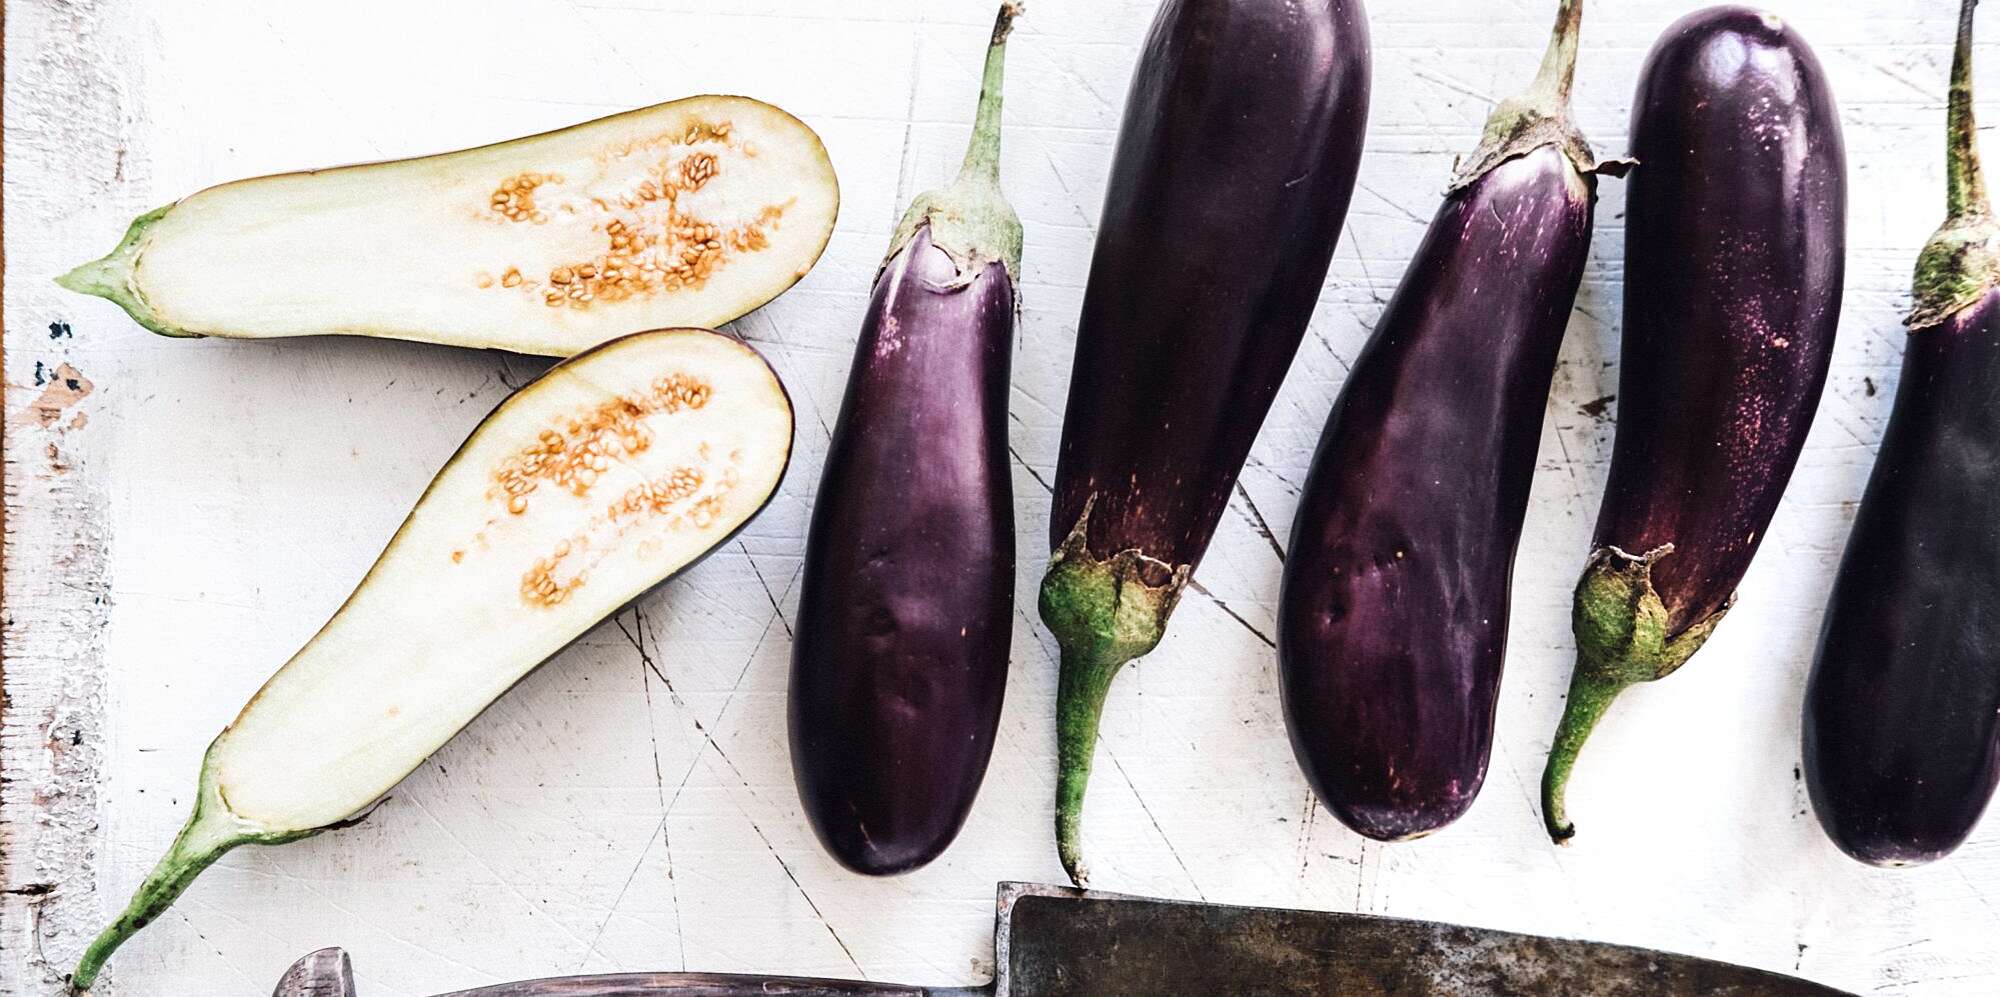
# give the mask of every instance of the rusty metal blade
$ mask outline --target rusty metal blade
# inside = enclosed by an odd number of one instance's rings
[[[356,991],[350,959],[342,948],[330,947],[314,951],[299,959],[288,969],[275,988],[273,997],[355,997]]]
[[[1156,997],[1168,994],[1227,994],[1248,997],[1512,997],[1529,994],[1545,997],[1830,997],[1843,993],[1807,981],[1714,961],[1635,948],[1435,923],[1349,914],[1183,903],[1026,884],[1002,884],[996,952],[999,997]]]
[[[996,981],[985,988],[928,988],[833,980],[692,973],[632,974],[569,977],[483,987],[441,997],[969,997],[1160,997],[1195,994],[1240,997],[1705,997],[1852,997],[1808,981],[1715,961],[1624,946],[1542,937],[1487,929],[1362,915],[1180,902],[1031,884],[1005,883],[999,888],[995,937]],[[324,949],[304,957],[289,970],[273,997],[355,997],[351,971],[340,949]]]

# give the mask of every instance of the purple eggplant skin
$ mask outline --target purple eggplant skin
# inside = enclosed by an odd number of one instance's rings
[[[1589,256],[1597,166],[1568,112],[1582,0],[1564,0],[1542,73],[1526,96],[1500,105],[1474,166],[1452,188],[1333,407],[1303,491],[1283,572],[1277,639],[1284,710],[1294,752],[1317,796],[1344,825],[1369,838],[1391,841],[1425,836],[1458,818],[1471,805],[1486,776],[1502,671],[1513,559],[1521,535],[1554,366]],[[1543,129],[1520,128],[1524,108]]]
[[[1949,217],[1919,259],[1914,312],[1894,406],[1831,596],[1804,704],[1803,770],[1820,825],[1843,852],[1870,865],[1909,866],[1941,858],[1962,843],[1978,822],[2000,781],[2000,519],[2000,256],[1994,248],[2000,231],[1989,204],[1978,159],[1971,85],[1973,0],[1964,0],[1952,76],[1948,133]]]
[[[1058,696],[1057,850],[1073,881],[1084,883],[1078,824],[1104,697],[1119,667],[1155,647],[1182,590],[1212,537],[1248,452],[1301,342],[1328,268],[1356,180],[1368,105],[1370,45],[1360,0],[1167,0],[1156,17],[1129,89],[1079,325],[1051,511],[1052,562],[1040,589],[1040,614],[1063,650]]]
[[[1004,5],[992,38],[974,140],[956,184],[918,199],[904,220],[875,284],[814,506],[794,641],[788,711],[794,776],[808,820],[828,852],[853,872],[886,876],[920,867],[938,856],[960,832],[987,768],[1003,704],[1012,629],[1015,541],[1007,432],[1008,386],[1016,316],[1021,227],[998,189],[999,113],[1005,38],[1018,7]]]
[[[1796,31],[1775,16],[1742,7],[1716,7],[1689,15],[1666,30],[1641,72],[1631,130],[1636,169],[1628,183],[1625,304],[1615,444],[1591,552],[1572,609],[1578,659],[1543,781],[1544,819],[1553,841],[1573,836],[1563,797],[1569,773],[1588,734],[1623,688],[1673,673],[1702,645],[1729,608],[1799,459],[1827,376],[1841,304],[1845,259],[1846,165],[1837,107],[1817,59]]]

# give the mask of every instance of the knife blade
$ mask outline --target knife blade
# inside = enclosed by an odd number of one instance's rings
[[[1547,997],[1843,997],[1844,992],[1800,979],[1701,958],[1604,943],[1561,939],[1440,923],[1350,914],[1174,901],[1024,883],[1002,883],[998,892],[995,944],[996,977],[978,988],[938,988],[809,978],[691,973],[626,974],[553,978],[456,991],[439,997],[1008,997],[1158,997],[1175,994],[1223,994],[1244,997],[1512,997],[1526,993]],[[272,997],[357,997],[347,957],[338,949],[322,949],[303,958],[286,973]]]

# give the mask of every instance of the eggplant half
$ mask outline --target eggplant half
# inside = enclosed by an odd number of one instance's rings
[[[966,819],[986,770],[1001,714],[1012,632],[1015,540],[1007,433],[1007,404],[1022,238],[1020,223],[1000,192],[998,179],[1005,42],[1019,8],[1003,4],[989,45],[974,135],[957,181],[917,199],[899,228],[876,281],[814,506],[794,640],[788,711],[792,764],[804,808],[823,846],[847,868],[869,874],[895,874],[927,864],[949,845]]]
[[[499,404],[440,471],[371,569],[333,618],[266,683],[208,749],[202,766],[193,815],[121,916],[89,946],[71,980],[74,989],[87,990],[114,949],[164,911],[208,865],[239,844],[282,844],[350,823],[524,676],[629,602],[684,570],[736,534],[772,497],[788,464],[794,423],[788,395],[763,357],[733,337],[679,328],[621,337],[558,365]]]
[[[1369,38],[1360,0],[1167,0],[1157,16],[1130,85],[1082,310],[1057,467],[1050,527],[1054,554],[1038,593],[1040,615],[1060,645],[1056,829],[1059,858],[1075,883],[1085,882],[1078,827],[1105,697],[1119,668],[1156,646],[1230,499],[1236,480],[1307,328],[1346,214],[1361,154],[1369,94]]]
[[[139,324],[162,335],[267,338],[322,334],[373,336],[565,357],[633,330],[685,326],[714,328],[761,306],[800,280],[816,262],[831,235],[838,206],[838,185],[825,149],[812,129],[781,109],[744,97],[699,95],[532,136],[447,154],[254,178],[209,188],[136,219],[113,252],[58,279],[64,287],[117,302]]]
[[[1592,546],[1572,607],[1578,659],[1542,781],[1544,819],[1551,838],[1561,843],[1575,834],[1565,808],[1566,783],[1584,742],[1615,698],[1632,684],[1660,679],[1681,667],[1719,625],[1772,519],[1804,446],[1827,376],[1841,305],[1845,262],[1846,163],[1838,109],[1820,64],[1800,34],[1775,15],[1740,7],[1717,7],[1689,15],[1667,29],[1643,68],[1634,103],[1631,150],[1638,163],[1627,186],[1625,296],[1615,444]]]
[[[1971,68],[1975,0],[1964,0],[1950,87],[1947,155],[1949,216],[1919,257],[1910,330],[1894,407],[1833,588],[1803,708],[1803,767],[1810,798],[1821,826],[1843,852],[1868,864],[1905,867],[1944,857],[1970,835],[2000,783],[2000,538],[2000,227],[1988,199],[1978,155]]]
[[[1506,641],[1512,566],[1523,525],[1553,370],[1588,257],[1599,166],[1573,121],[1570,102],[1583,0],[1564,0],[1542,69],[1529,91],[1496,107],[1478,150],[1468,159],[1334,405],[1305,485],[1284,568],[1277,639],[1285,716],[1294,751],[1320,801],[1349,828],[1380,841],[1419,837],[1452,822],[1470,806],[1487,773]]]

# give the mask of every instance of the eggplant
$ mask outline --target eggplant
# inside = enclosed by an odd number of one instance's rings
[[[1012,630],[1015,542],[1007,433],[1008,388],[1022,239],[1021,225],[998,188],[1004,46],[1019,6],[1003,4],[992,35],[972,142],[955,183],[917,199],[900,225],[876,280],[815,504],[806,552],[790,679],[789,732],[795,781],[811,824],[827,851],[852,871],[879,875],[906,871],[929,863],[949,845],[966,819],[988,763],[1001,713]]]
[[[808,126],[780,108],[742,96],[696,96],[618,114],[542,134],[445,154],[248,179],[203,190],[138,218],[112,253],[57,279],[69,290],[108,298],[154,333],[172,337],[272,338],[330,333],[402,339],[565,357],[634,330],[683,326],[713,328],[755,309],[791,287],[812,268],[831,236],[840,197],[826,148]]]
[[[1129,89],[1081,315],[1052,500],[1050,564],[1039,592],[1039,614],[1059,643],[1057,841],[1062,865],[1080,886],[1088,877],[1080,856],[1079,821],[1103,703],[1118,668],[1153,649],[1219,522],[1244,462],[1306,329],[1345,218],[1361,154],[1369,90],[1369,39],[1360,0],[1168,0],[1157,15]]]
[[[1951,76],[1947,151],[1949,216],[1919,257],[1908,340],[1894,406],[1832,592],[1803,706],[1803,771],[1819,824],[1844,853],[1871,865],[1908,867],[1951,853],[1974,829],[2000,781],[2000,517],[2000,228],[1989,203],[1978,156],[1971,84],[1974,0],[1964,0]]]
[[[355,591],[315,636],[272,676],[206,751],[190,820],[120,916],[87,947],[70,981],[86,992],[113,951],[166,910],[206,867],[240,844],[282,844],[357,822],[377,800],[532,670],[634,599],[682,572],[728,540],[764,507],[783,477],[791,451],[793,418],[785,388],[762,357],[737,339],[704,330],[679,328],[624,336],[557,365],[500,403],[442,468]]]
[[[1307,478],[1284,566],[1277,635],[1283,705],[1293,749],[1317,796],[1344,825],[1386,842],[1423,836],[1457,819],[1471,804],[1486,777],[1503,663],[1512,567],[1525,516],[1553,370],[1588,257],[1599,165],[1571,117],[1570,100],[1583,0],[1563,0],[1548,51],[1529,91],[1496,107],[1479,146],[1459,174],[1332,410]]]
[[[1845,265],[1846,167],[1838,110],[1821,67],[1803,38],[1777,16],[1741,7],[1716,7],[1689,15],[1669,28],[1648,57],[1635,95],[1631,150],[1638,164],[1628,185],[1624,317],[1615,444],[1590,556],[1576,590],[1572,618],[1578,659],[1542,781],[1544,820],[1553,841],[1575,834],[1565,810],[1565,785],[1585,739],[1620,692],[1635,683],[1660,679],[1681,667],[1721,622],[1762,539],[1803,449],[1828,372],[1840,309]]]

